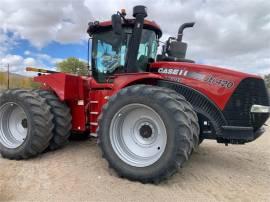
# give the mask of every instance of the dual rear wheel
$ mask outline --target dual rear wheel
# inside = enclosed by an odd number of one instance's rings
[[[121,90],[110,98],[108,102],[104,106],[98,120],[98,127],[97,132],[99,140],[98,140],[103,156],[108,162],[110,167],[114,169],[119,176],[145,183],[157,183],[170,177],[188,160],[193,150],[197,148],[199,140],[199,131],[198,118],[191,105],[186,101],[184,97],[169,89],[154,86],[142,85],[134,85]],[[52,92],[40,90],[33,91],[21,90],[7,90],[1,95],[0,104],[0,151],[3,157],[11,159],[25,159],[36,156],[47,149],[52,150],[56,149],[65,145],[70,134],[71,124],[71,116],[68,107],[57,98]]]
[[[53,150],[61,147],[65,145],[68,139],[71,126],[71,116],[68,107],[63,103],[50,91],[40,90],[33,91],[20,89],[14,89],[12,90],[7,90],[1,94],[0,101],[0,150],[1,154],[4,158],[15,159],[27,159],[36,156],[46,150]]]

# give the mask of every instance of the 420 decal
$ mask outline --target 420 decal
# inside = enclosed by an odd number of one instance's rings
[[[216,78],[213,76],[209,76],[205,78],[204,81],[211,84],[216,85],[227,88],[232,88],[234,86],[234,82],[227,80]]]

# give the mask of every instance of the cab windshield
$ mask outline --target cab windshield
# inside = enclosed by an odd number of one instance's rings
[[[116,73],[125,73],[125,65],[128,43],[132,33],[132,28],[124,28],[124,32],[123,36],[116,35],[111,31],[99,33],[93,35],[92,48],[92,69],[94,78],[99,82],[106,82],[107,77]],[[157,51],[157,36],[155,32],[151,30],[144,29],[142,33],[141,42],[139,48],[136,65],[137,70],[143,72],[147,70],[147,65],[150,58],[155,59]]]

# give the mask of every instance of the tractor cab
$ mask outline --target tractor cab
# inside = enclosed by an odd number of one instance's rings
[[[126,14],[125,9],[113,15],[111,21],[100,22],[96,21],[90,23],[87,31],[92,39],[91,64],[93,76],[97,82],[102,83],[106,82],[108,77],[117,74],[126,73],[145,72],[149,71],[148,68],[149,64],[155,61],[165,61],[188,62],[193,63],[194,61],[186,59],[185,58],[187,47],[186,43],[182,42],[183,30],[189,27],[193,27],[195,23],[185,23],[179,27],[177,38],[170,36],[162,48],[162,54],[157,55],[158,41],[162,34],[160,27],[155,22],[144,19],[147,17],[146,8],[143,6],[137,6],[133,8],[133,15],[134,19],[125,19]]]
[[[134,7],[134,15],[135,19],[126,19],[124,10],[113,15],[111,21],[89,23],[89,26],[87,31],[92,39],[91,64],[93,77],[100,83],[106,82],[107,78],[115,74],[139,72],[146,72],[149,63],[155,61],[158,45],[158,39],[161,37],[162,33],[159,27],[155,22],[143,19],[147,16],[145,7],[141,6]]]

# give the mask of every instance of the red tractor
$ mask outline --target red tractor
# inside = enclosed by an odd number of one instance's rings
[[[253,141],[263,133],[262,127],[269,116],[269,100],[265,84],[262,78],[257,76],[220,68],[197,64],[185,58],[187,44],[182,42],[183,30],[194,25],[194,23],[185,23],[179,29],[177,37],[170,37],[163,47],[162,54],[157,55],[158,41],[162,34],[161,30],[156,23],[145,19],[147,14],[145,6],[136,6],[133,10],[134,19],[127,19],[124,11],[118,12],[112,16],[111,21],[89,23],[88,32],[92,40],[91,63],[91,70],[92,76],[79,76],[71,74],[42,70],[36,70],[41,73],[34,80],[42,84],[42,88],[34,91],[19,89],[7,90],[1,94],[0,109],[0,150],[3,157],[10,159],[25,159],[36,156],[46,150],[54,150],[64,146],[67,142],[71,132],[76,134],[85,133],[97,136],[102,155],[113,169],[122,177],[146,183],[157,183],[173,175],[189,158],[192,153],[204,139],[211,139],[224,144],[242,144]]]

